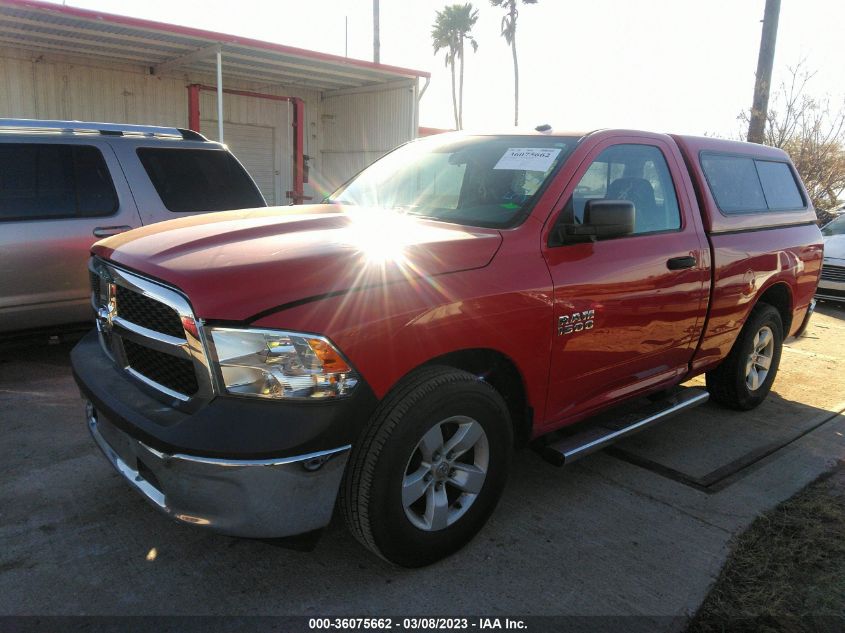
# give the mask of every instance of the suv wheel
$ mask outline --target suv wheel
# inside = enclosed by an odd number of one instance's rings
[[[717,368],[706,374],[707,387],[714,400],[726,406],[741,410],[748,410],[757,406],[767,397],[776,376],[782,351],[783,331],[782,319],[777,309],[770,305],[762,303],[755,306],[728,356]]]
[[[349,529],[361,543],[386,560],[407,567],[418,567],[432,563],[460,549],[480,530],[495,507],[505,483],[513,445],[512,429],[506,406],[500,395],[488,384],[467,372],[446,367],[428,367],[414,373],[383,402],[360,442],[354,447],[341,490],[340,504]]]

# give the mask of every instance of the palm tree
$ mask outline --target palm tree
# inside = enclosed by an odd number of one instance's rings
[[[444,49],[446,50],[445,62],[451,71],[453,109],[456,129],[463,129],[464,50],[467,40],[471,44],[473,51],[477,51],[478,45],[475,39],[470,33],[478,18],[478,12],[470,3],[462,5],[458,4],[447,6],[441,11],[437,11],[431,34],[435,54]],[[455,64],[460,61],[459,84],[456,90],[456,71]]]
[[[450,7],[446,7],[443,11],[437,11],[435,23],[433,24],[431,33],[435,56],[443,49],[446,49],[445,60],[445,65],[451,69],[451,78],[453,109],[456,129],[458,129],[459,120],[458,115],[455,70],[454,63],[458,46],[454,30],[451,26],[447,11]]]
[[[513,59],[514,73],[514,125],[518,127],[519,97],[519,79],[518,60],[516,42],[516,33],[518,12],[517,5],[517,0],[490,0],[491,6],[504,7],[506,12],[502,19],[501,26],[501,35],[505,37],[507,43],[511,46]],[[539,0],[522,0],[522,4],[536,4]]]

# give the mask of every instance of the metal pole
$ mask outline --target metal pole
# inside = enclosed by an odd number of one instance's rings
[[[379,24],[379,0],[373,0],[373,13],[374,35],[373,43],[374,49],[374,62],[378,64],[380,61],[380,47]]]
[[[218,141],[223,144],[224,141],[223,110],[223,96],[222,73],[222,50],[218,49],[216,54],[217,66],[217,107],[218,129]]]
[[[778,27],[780,4],[780,0],[766,0],[754,93],[747,140],[756,143],[763,143],[765,127],[767,118],[771,79]]]

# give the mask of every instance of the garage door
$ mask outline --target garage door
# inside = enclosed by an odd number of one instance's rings
[[[275,140],[274,135],[275,131],[273,127],[239,124],[225,123],[224,136],[226,144],[247,170],[255,181],[269,205],[279,204],[276,198]],[[217,126],[216,121],[203,120],[200,125],[204,135],[213,140],[217,140]]]

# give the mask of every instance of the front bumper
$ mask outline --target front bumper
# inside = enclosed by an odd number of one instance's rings
[[[842,302],[845,302],[845,283],[825,280],[820,280],[815,296],[817,298]]]
[[[263,538],[291,536],[322,528],[329,523],[348,456],[350,446],[293,457],[259,460],[232,460],[163,453],[126,434],[100,415],[89,400],[86,407],[88,428],[96,443],[119,474],[157,509],[180,522],[206,527],[233,536]]]
[[[74,376],[87,403],[88,428],[97,444],[117,471],[156,508],[179,521],[205,527],[234,536],[265,538],[292,536],[324,527],[330,521],[349,451],[376,405],[376,398],[362,380],[352,396],[335,402],[298,403],[218,396],[189,412],[181,411],[150,395],[106,356],[93,332],[80,341],[71,354]]]

